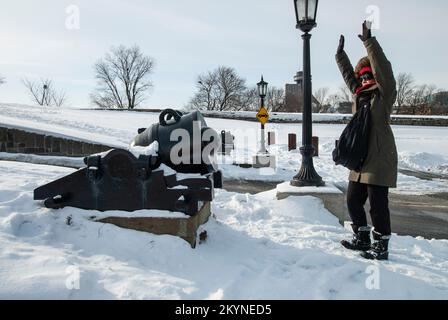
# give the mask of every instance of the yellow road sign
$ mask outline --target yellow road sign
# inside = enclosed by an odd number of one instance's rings
[[[259,111],[256,115],[256,117],[263,125],[267,123],[269,119],[269,114],[267,110],[263,107],[261,107]]]

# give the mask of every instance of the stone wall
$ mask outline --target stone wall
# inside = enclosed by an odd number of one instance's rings
[[[22,130],[3,127],[0,127],[0,152],[36,154],[41,155],[63,156],[80,157],[109,150],[111,147],[98,144],[90,143],[47,135],[30,132]]]

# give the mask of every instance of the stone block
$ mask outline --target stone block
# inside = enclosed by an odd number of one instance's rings
[[[95,150],[95,145],[90,143],[88,145],[87,143],[87,148],[86,152],[87,150],[86,154],[89,155],[93,154]]]
[[[51,153],[52,147],[52,143],[53,137],[51,136],[45,136],[44,139],[44,147],[47,153]]]
[[[72,155],[75,156],[83,156],[82,146],[82,142],[78,141],[72,141]]]
[[[100,145],[94,145],[91,154],[101,153],[110,149],[110,148]]]
[[[210,202],[205,202],[201,209],[200,209],[196,215],[189,217],[181,217],[183,218],[174,217],[111,217],[95,220],[96,222],[109,223],[124,228],[147,232],[159,235],[164,235],[162,234],[177,236],[188,242],[194,249],[196,245],[197,233],[199,226],[207,222],[211,214],[211,209]]]
[[[7,142],[10,143],[14,144],[15,136],[15,135],[17,131],[18,130],[12,129],[8,129],[7,132]]]
[[[71,140],[65,140],[66,148],[66,155],[69,156],[73,155],[73,141]]]
[[[88,147],[89,143],[87,143],[83,142],[81,145],[81,149],[82,155],[87,155],[88,153],[89,145]]]
[[[32,147],[25,147],[24,149],[24,153],[28,154],[32,154],[36,153],[36,148]]]
[[[274,155],[268,154],[258,154],[253,157],[253,168],[270,168],[275,169],[276,167],[276,158]]]
[[[61,139],[60,142],[60,152],[63,156],[67,156],[68,155],[67,140],[68,139]]]
[[[44,142],[45,144],[44,135],[36,134],[35,137],[35,147],[38,148],[44,148]]]
[[[60,138],[53,137],[51,145],[51,153],[57,155],[61,154],[60,153],[61,138],[60,140]]]
[[[8,130],[6,128],[0,127],[0,142],[7,142],[7,132]]]
[[[311,196],[316,197],[322,200],[325,207],[331,213],[338,218],[340,224],[342,225],[346,219],[346,210],[344,205],[345,201],[344,193],[332,184],[328,183],[322,187],[299,187],[291,186],[289,181],[281,184],[277,185],[277,199],[279,200],[284,199],[290,196]]]
[[[21,131],[25,133],[24,138],[25,147],[28,148],[35,148],[36,142],[36,134],[32,133],[28,133],[23,131]]]

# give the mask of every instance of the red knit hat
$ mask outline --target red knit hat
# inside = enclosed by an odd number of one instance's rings
[[[362,68],[359,72],[359,76],[361,76],[366,73],[368,72],[373,74],[373,71],[371,67],[366,67]]]

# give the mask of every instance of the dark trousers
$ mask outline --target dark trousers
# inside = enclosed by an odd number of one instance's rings
[[[350,181],[348,186],[347,195],[347,203],[349,214],[354,225],[359,227],[363,226],[367,226],[367,220],[364,205],[368,197],[371,209],[370,212],[372,223],[376,231],[384,235],[391,235],[390,214],[388,200],[388,194],[389,188],[381,186],[371,185]]]

